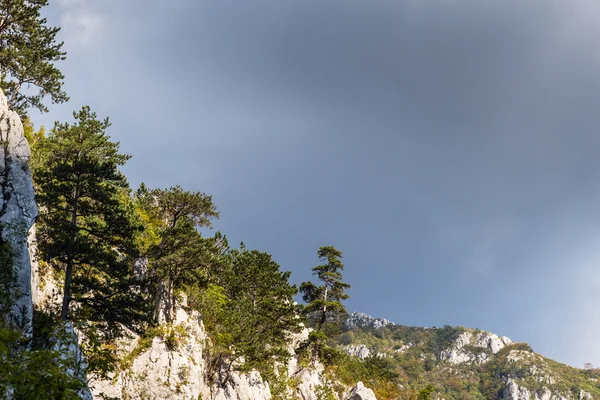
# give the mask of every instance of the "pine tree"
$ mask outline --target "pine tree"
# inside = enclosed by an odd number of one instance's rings
[[[230,301],[229,316],[237,327],[233,340],[237,353],[243,355],[249,367],[254,363],[274,359],[286,358],[290,353],[286,350],[289,334],[299,331],[300,321],[298,317],[299,309],[293,300],[298,291],[296,286],[289,283],[290,271],[283,272],[270,254],[256,250],[247,251],[243,248],[232,253],[232,267],[227,277],[226,293]]]
[[[204,292],[204,299],[218,299],[221,305],[215,311],[213,304],[200,304],[199,312],[216,321],[211,326],[212,346],[207,350],[208,358],[207,379],[216,383],[224,384],[230,376],[232,370],[248,371],[252,369],[257,369],[268,378],[273,371],[274,362],[285,362],[290,355],[288,348],[290,335],[300,331],[299,306],[292,300],[297,291],[297,287],[289,283],[290,272],[283,272],[270,254],[254,250],[247,250],[243,244],[240,249],[231,251],[228,255],[229,266],[217,275],[217,284],[211,284]],[[206,313],[207,306],[213,308],[210,313]],[[215,382],[216,376],[220,376],[220,382]]]
[[[34,126],[30,118],[26,117],[22,117],[22,123],[24,130],[24,135],[32,151],[35,151],[35,146],[40,140],[44,139],[46,135],[46,131],[44,126],[40,126],[39,130],[36,132]]]
[[[149,191],[142,186],[138,192],[139,203],[154,227],[158,240],[148,250],[147,254],[150,260],[151,268],[149,273],[155,284],[154,316],[155,320],[159,320],[160,312],[164,310],[164,316],[167,322],[172,322],[175,299],[175,292],[192,283],[202,279],[211,260],[210,244],[196,229],[200,227],[212,227],[211,218],[218,218],[219,214],[212,201],[212,197],[203,193],[184,191],[179,185],[166,190],[158,189]]]
[[[107,326],[113,326],[118,322],[127,324],[139,314],[139,301],[135,295],[140,291],[132,290],[131,261],[134,234],[136,227],[132,218],[132,209],[126,177],[118,170],[130,156],[119,153],[119,143],[112,142],[105,132],[110,125],[107,118],[101,122],[87,106],[74,114],[76,124],[56,123],[48,137],[38,141],[32,162],[33,177],[36,187],[36,197],[40,210],[38,229],[38,242],[43,259],[64,275],[63,299],[60,314],[62,320],[96,321]],[[78,305],[75,309],[71,306],[74,302]]]
[[[351,287],[350,285],[342,281],[342,272],[345,266],[341,261],[342,253],[333,246],[321,246],[318,251],[318,255],[321,261],[327,263],[316,266],[312,269],[313,275],[317,275],[319,279],[323,282],[323,286],[318,286],[309,281],[301,283],[300,290],[303,294],[303,299],[307,304],[303,311],[307,315],[312,315],[317,317],[317,326],[319,331],[329,317],[338,314],[347,314],[345,306],[340,302],[350,297],[344,292]]]
[[[66,53],[62,51],[63,42],[56,42],[56,36],[60,28],[47,26],[47,20],[41,17],[41,9],[48,4],[49,0],[0,0],[0,70],[1,76],[0,85],[6,93],[10,107],[23,115],[28,107],[36,108],[43,112],[47,112],[47,107],[42,102],[44,97],[50,96],[53,103],[61,103],[69,99],[62,89],[64,76],[54,63],[65,59]],[[31,90],[33,85],[38,91]]]

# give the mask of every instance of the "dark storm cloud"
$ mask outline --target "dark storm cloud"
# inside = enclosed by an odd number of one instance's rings
[[[272,252],[297,281],[308,279],[318,245],[333,243],[345,252],[348,279],[353,285],[349,307],[407,324],[475,326],[530,343],[542,353],[576,364],[600,359],[600,349],[591,346],[600,324],[591,311],[599,301],[596,242],[600,238],[598,136],[600,8],[590,1],[363,1],[305,0],[236,2],[216,1],[65,1],[50,12],[62,29],[70,57],[64,68],[72,100],[68,107],[55,107],[51,119],[65,119],[68,110],[90,102],[100,115],[111,115],[114,125],[111,133],[133,157],[126,171],[135,184],[143,180],[152,186],[181,185],[213,194],[223,216],[216,226],[235,239]]]

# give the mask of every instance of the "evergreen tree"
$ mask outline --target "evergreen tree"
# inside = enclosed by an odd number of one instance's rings
[[[0,68],[1,76],[0,85],[6,93],[10,107],[22,114],[31,106],[44,112],[48,109],[42,102],[43,98],[49,95],[54,103],[60,103],[69,99],[62,90],[64,75],[53,65],[57,61],[64,60],[66,55],[62,50],[63,43],[56,42],[56,36],[60,28],[47,26],[47,20],[41,17],[41,9],[48,4],[49,0],[0,0]],[[32,86],[38,89],[32,91]]]
[[[36,132],[34,126],[30,118],[26,117],[22,117],[22,123],[24,130],[24,136],[33,152],[36,144],[41,140],[45,138],[46,132],[44,126],[40,126],[39,130]]]
[[[185,192],[179,185],[166,190],[157,189],[149,191],[142,186],[138,192],[138,196],[141,207],[146,213],[148,219],[153,224],[158,240],[148,250],[148,256],[151,264],[150,277],[155,283],[155,320],[159,319],[161,309],[167,322],[171,322],[172,318],[176,291],[201,279],[206,274],[206,270],[212,259],[209,240],[203,238],[196,228],[211,227],[211,219],[219,216],[211,196],[198,192]]]
[[[132,210],[126,177],[118,170],[130,156],[119,153],[119,144],[111,141],[105,132],[110,125],[107,118],[101,122],[87,106],[74,114],[76,124],[56,123],[48,137],[39,141],[32,162],[33,175],[36,186],[36,197],[40,210],[38,229],[39,248],[43,259],[64,275],[63,299],[60,314],[62,320],[94,321],[107,327],[113,326],[118,322],[128,324],[139,315],[139,290],[132,290],[131,261],[134,234],[136,227],[132,219]],[[78,304],[75,308],[70,305],[74,302]]]
[[[215,381],[214,377],[220,374],[225,375],[216,383],[224,384],[233,369],[247,371],[255,368],[268,377],[273,371],[273,362],[284,362],[290,355],[288,349],[290,335],[300,331],[299,306],[292,300],[297,291],[297,287],[289,283],[290,272],[282,272],[279,266],[268,253],[252,250],[248,251],[242,244],[241,250],[234,250],[229,253],[229,267],[218,275],[219,286],[211,285],[204,291],[206,299],[215,299],[222,305],[211,313],[205,313],[206,307],[213,307],[213,304],[200,304],[200,312],[210,320],[216,318],[216,323],[212,323],[214,332],[209,332],[213,338],[213,345],[208,351],[209,356],[207,373],[209,381]]]
[[[246,362],[250,364],[276,358],[284,358],[290,355],[287,348],[289,334],[299,331],[300,321],[298,317],[299,308],[292,299],[298,291],[296,286],[289,283],[290,271],[283,272],[270,254],[254,250],[248,251],[243,248],[232,253],[232,266],[227,278],[226,293],[231,303],[229,309],[229,316],[235,324],[233,340],[237,352],[244,356]]]
[[[318,286],[309,281],[301,283],[300,290],[303,294],[303,299],[307,304],[304,310],[305,315],[317,316],[317,326],[319,331],[329,317],[338,314],[346,314],[347,312],[344,305],[340,302],[350,297],[344,292],[351,286],[342,281],[342,273],[344,266],[340,259],[343,253],[332,246],[321,246],[318,251],[318,255],[321,261],[327,263],[316,266],[312,269],[314,276],[315,274],[324,285]]]

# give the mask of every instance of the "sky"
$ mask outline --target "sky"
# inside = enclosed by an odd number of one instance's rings
[[[33,114],[34,123],[50,128],[55,120],[70,121],[73,112],[86,104],[113,123],[108,132],[132,158],[123,169],[134,188],[143,181],[150,187],[179,186],[211,194],[222,216],[214,225],[236,243],[271,253],[296,284],[310,279],[319,245],[334,245],[344,253],[344,279],[352,285],[346,308],[408,325],[429,326],[457,325],[484,329],[531,345],[535,352],[581,368],[586,361],[600,367],[600,46],[600,4],[594,0],[504,0],[256,0],[249,2],[214,0],[54,0],[45,12],[50,24],[60,26],[68,59],[60,64],[70,102],[51,106],[48,115]]]

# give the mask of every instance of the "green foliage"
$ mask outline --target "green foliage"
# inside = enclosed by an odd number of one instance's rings
[[[231,267],[224,276],[224,284],[229,301],[226,314],[230,322],[232,337],[231,345],[235,345],[237,353],[243,356],[249,367],[258,362],[269,360],[275,360],[282,361],[288,358],[287,346],[290,335],[300,331],[300,321],[298,317],[299,307],[294,304],[293,297],[297,292],[297,288],[289,283],[290,271],[282,272],[279,266],[268,253],[252,250],[248,251],[244,249],[231,251]]]
[[[76,361],[64,354],[49,350],[18,350],[24,339],[18,331],[0,327],[0,395],[5,399],[8,388],[12,388],[14,400],[44,399],[79,400],[78,391],[85,386],[81,381],[69,375],[66,371],[73,370]]]
[[[205,287],[192,286],[186,287],[186,292],[188,296],[188,300],[191,307],[201,311],[202,320],[206,330],[216,336],[220,335],[221,324],[225,319],[226,306],[229,300],[224,287],[212,283]]]
[[[363,361],[349,356],[340,357],[328,368],[332,377],[348,385],[360,380],[373,389],[377,397],[383,399],[415,399],[431,394],[428,385],[432,385],[435,398],[470,400],[499,400],[503,398],[507,379],[514,379],[519,386],[526,388],[531,392],[540,392],[546,388],[555,394],[565,395],[583,390],[595,397],[600,395],[600,370],[580,370],[544,358],[534,353],[529,345],[522,343],[515,343],[494,354],[488,349],[467,345],[462,349],[476,356],[484,352],[489,360],[484,363],[470,363],[452,364],[440,358],[441,351],[453,347],[455,339],[467,329],[461,327],[423,328],[391,325],[376,329],[365,327],[350,329],[335,339],[336,344],[330,337],[328,343],[333,346],[364,344],[375,354],[384,353],[386,357],[369,357]],[[481,331],[470,331],[472,335],[477,336]]]
[[[340,302],[350,297],[344,292],[351,287],[350,285],[342,281],[342,273],[344,266],[340,259],[343,254],[333,246],[321,246],[317,254],[322,262],[326,261],[326,264],[315,266],[313,269],[313,275],[317,275],[324,285],[318,286],[310,282],[303,282],[300,287],[300,291],[303,295],[302,298],[307,304],[304,310],[305,315],[316,317],[316,325],[319,331],[327,320],[333,316],[347,313],[345,306]]]
[[[315,393],[317,400],[337,400],[337,397],[332,389],[330,384],[324,383],[326,384],[318,385],[315,388]]]
[[[433,398],[433,394],[435,389],[433,385],[430,384],[420,391],[418,396],[418,400],[432,400]]]
[[[451,347],[456,341],[464,329],[460,328],[452,327],[447,325],[441,328],[433,329],[426,343],[426,347],[427,351],[434,354],[438,354],[442,351]]]
[[[53,269],[58,277],[63,277],[63,302],[60,310],[49,310],[57,313],[63,321],[70,320],[83,335],[83,345],[90,371],[103,375],[113,370],[116,359],[116,348],[113,343],[123,326],[139,331],[142,318],[147,314],[141,284],[132,274],[132,265],[136,255],[134,236],[140,228],[134,219],[134,206],[128,194],[127,180],[119,169],[130,156],[119,153],[119,144],[111,141],[105,132],[110,125],[108,119],[100,121],[88,106],[73,114],[77,123],[57,123],[46,138],[39,134],[31,162],[40,214],[37,224],[37,241],[41,260]]]
[[[198,192],[188,192],[177,186],[166,190],[158,189],[150,191],[143,186],[137,192],[137,203],[141,214],[149,223],[151,233],[145,239],[148,245],[144,246],[151,265],[151,275],[154,286],[154,319],[158,321],[160,312],[164,311],[167,322],[172,321],[177,291],[187,286],[197,285],[206,281],[207,270],[215,259],[214,240],[203,239],[197,228],[212,226],[211,219],[219,216],[211,196]],[[166,307],[161,307],[162,302],[166,302]]]
[[[101,122],[87,106],[73,115],[78,123],[73,125],[57,123],[49,135],[38,143],[32,162],[33,175],[37,190],[36,199],[41,209],[38,226],[38,243],[42,259],[59,272],[64,274],[64,290],[61,318],[95,322],[95,327],[114,328],[116,323],[131,324],[139,315],[140,300],[133,289],[129,256],[133,256],[133,236],[137,228],[133,220],[133,207],[127,195],[127,182],[124,176],[118,169],[129,157],[118,152],[119,144],[111,142],[105,131],[109,126],[108,118]],[[77,307],[72,310],[71,302],[77,303]]]
[[[345,355],[341,351],[329,345],[328,342],[331,339],[322,331],[311,331],[307,340],[301,343],[297,351],[301,360],[304,360],[304,364],[311,364],[318,360],[325,365],[332,365],[336,363],[341,356]]]
[[[188,292],[191,304],[201,312],[208,322],[206,327],[212,337],[212,345],[207,353],[208,363],[211,367],[209,374],[215,380],[220,373],[219,381],[226,380],[230,371],[235,370],[247,371],[254,368],[269,376],[273,376],[273,363],[278,362],[285,362],[290,356],[287,346],[291,335],[301,329],[298,313],[299,309],[292,299],[297,292],[297,288],[289,283],[290,272],[282,272],[279,266],[269,254],[255,250],[247,250],[243,247],[239,250],[233,250],[224,255],[224,269],[214,278],[219,284],[210,284],[206,288]],[[238,362],[243,359],[243,363]]]
[[[356,357],[352,357],[342,353],[339,353],[334,363],[328,365],[329,376],[334,379],[348,386],[356,385],[356,382],[361,381],[368,387],[373,389],[378,399],[397,398],[401,393],[398,383],[397,365],[392,361],[385,358],[374,356],[361,360]]]
[[[167,325],[163,335],[162,336],[166,346],[170,351],[175,351],[179,349],[181,345],[183,345],[186,339],[187,335],[183,326],[179,325]]]
[[[47,349],[52,347],[54,340],[54,333],[58,325],[57,318],[53,315],[35,308],[33,309],[32,324],[32,336],[31,345],[33,349]]]
[[[287,373],[288,373],[286,364],[280,364],[279,366],[269,365],[269,368],[263,368],[261,375],[269,384],[269,386],[272,400],[288,400],[297,398],[292,394],[291,399],[288,392],[291,388],[291,392],[294,393],[298,383],[297,378],[288,378]]]
[[[12,247],[10,243],[6,242],[0,244],[0,317],[3,321],[9,314],[13,305],[12,298],[14,293],[15,283],[15,279],[13,261],[14,256]]]
[[[63,43],[56,42],[56,36],[60,28],[48,27],[46,19],[41,17],[41,10],[48,4],[48,0],[0,0],[0,68],[1,76],[0,85],[7,95],[11,108],[23,114],[27,108],[32,107],[36,108],[43,112],[47,111],[47,107],[42,102],[45,96],[50,96],[53,103],[61,103],[69,99],[62,89],[64,76],[54,64],[58,61],[65,59],[66,53],[62,51]]]
[[[23,117],[22,122],[24,130],[24,136],[28,143],[31,149],[34,150],[37,143],[44,139],[46,135],[45,127],[41,126],[39,130],[35,131],[34,125],[29,117]]]

